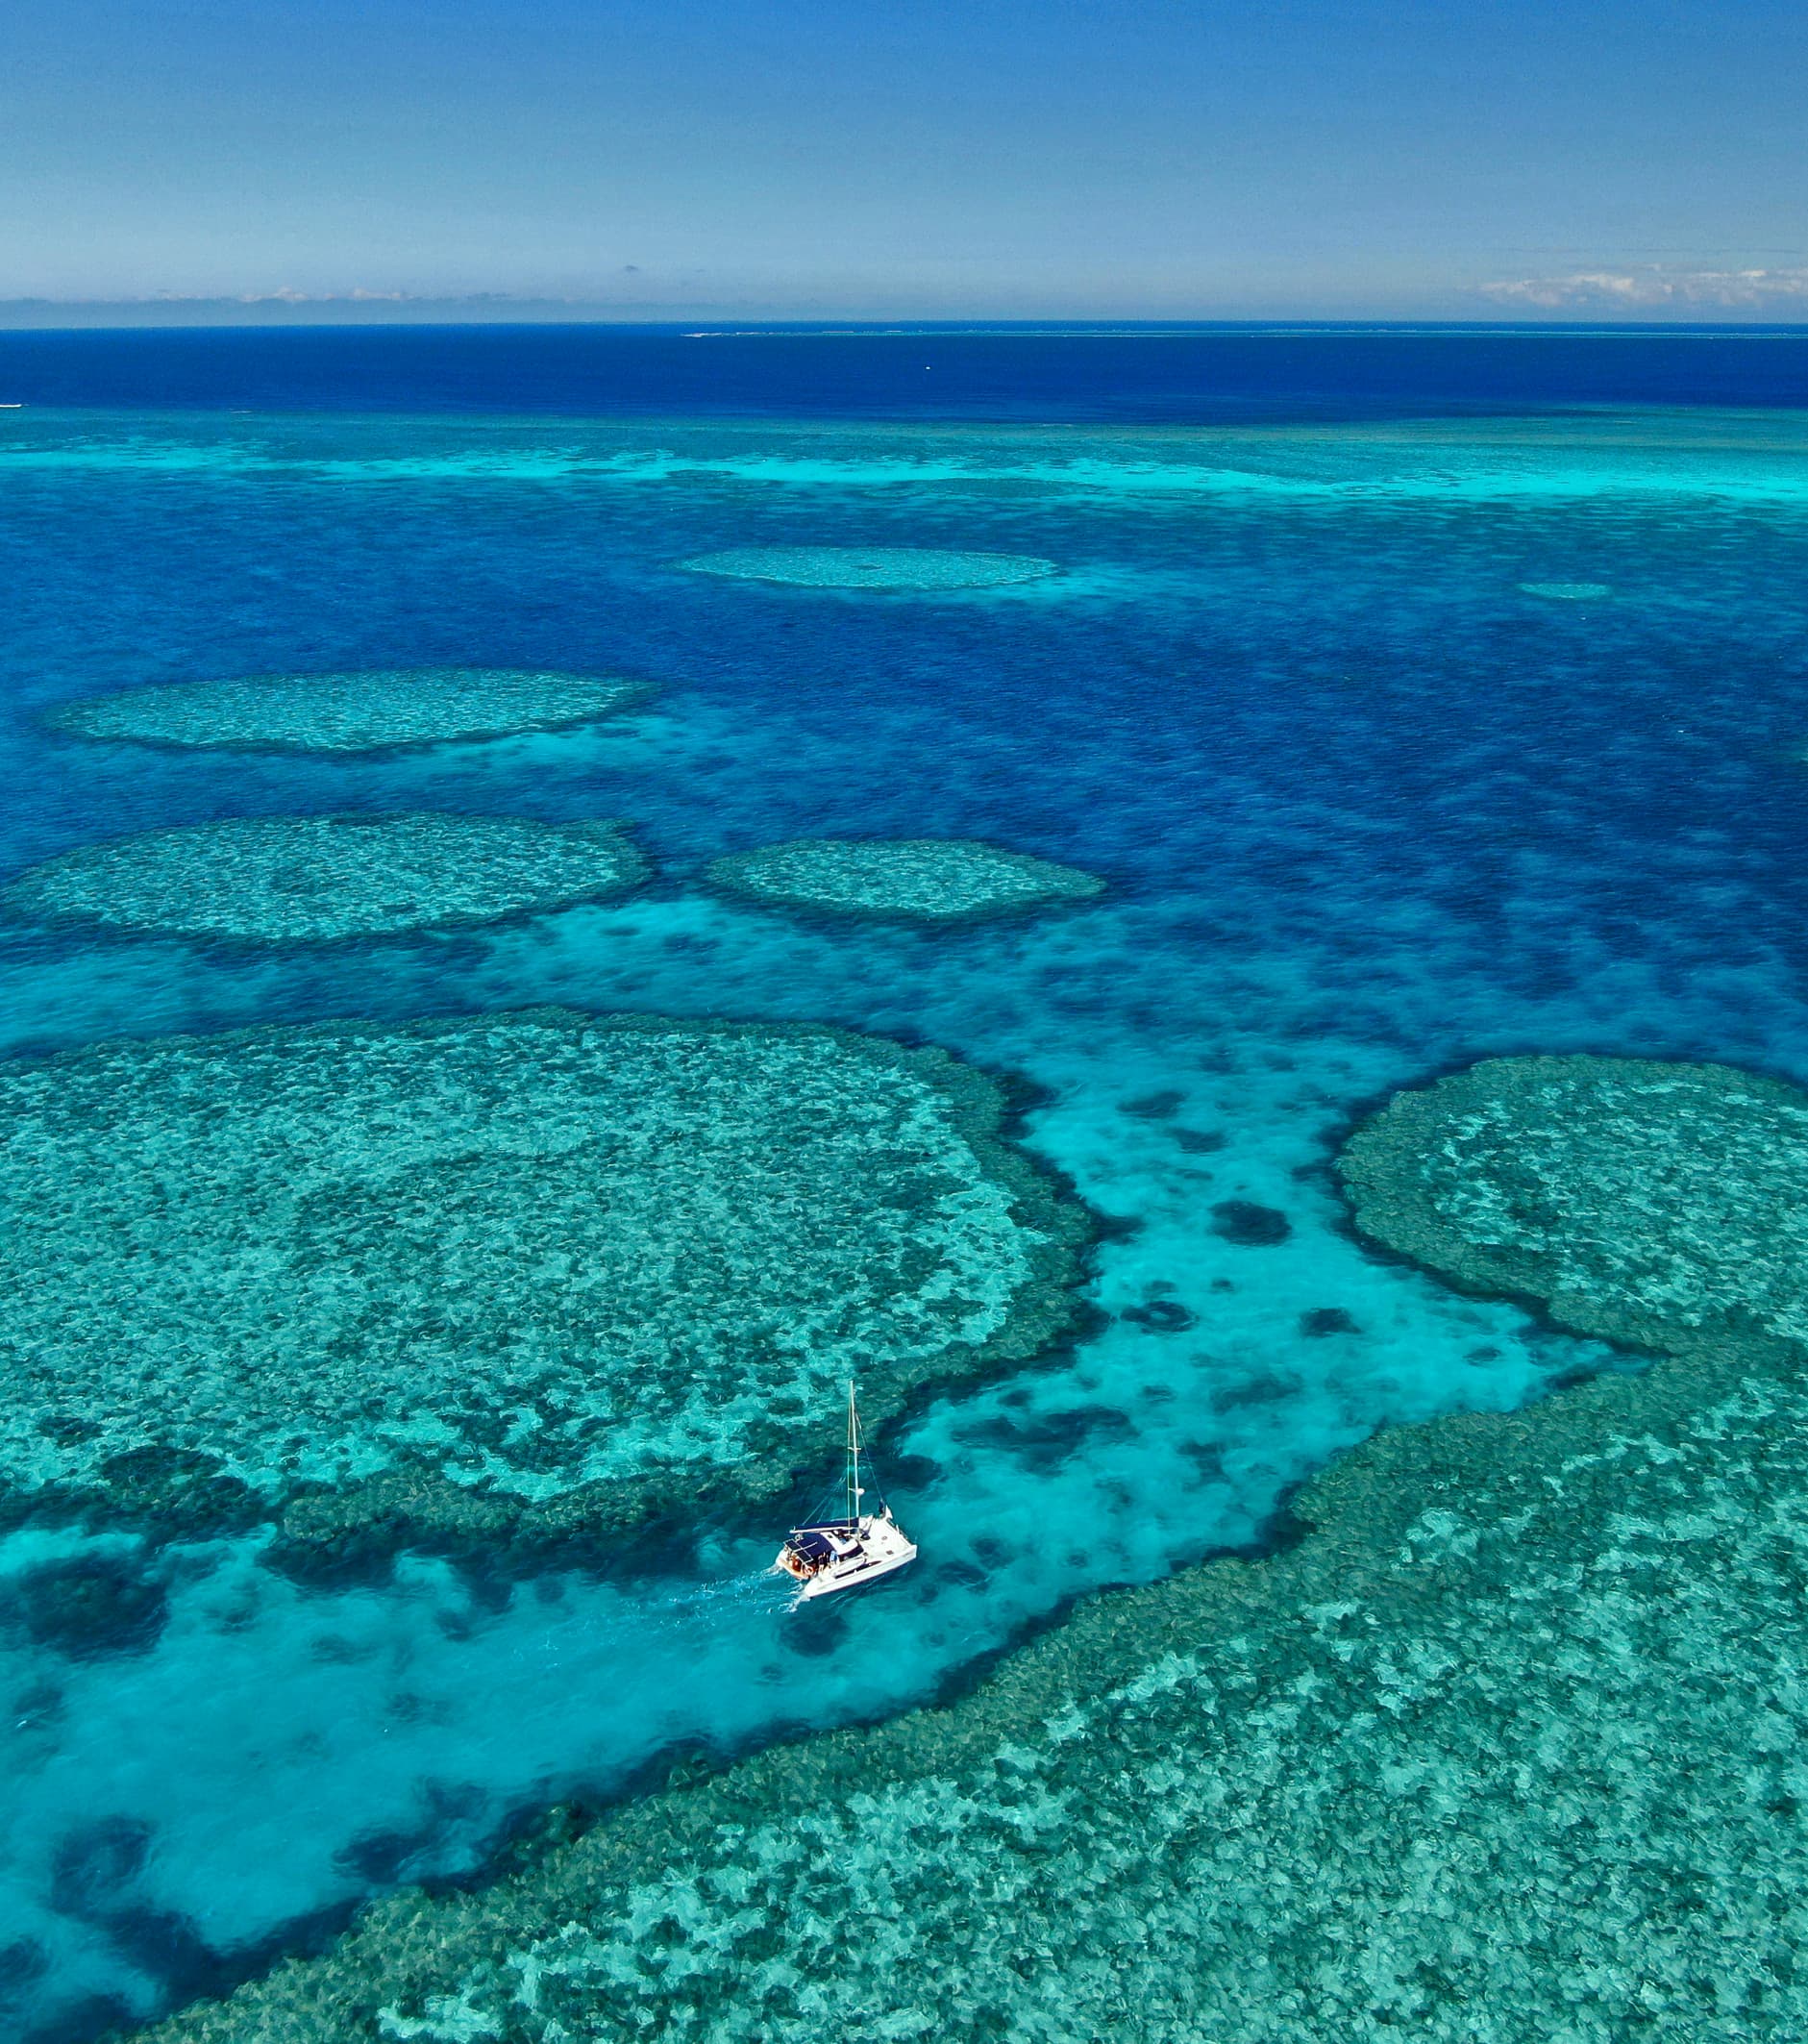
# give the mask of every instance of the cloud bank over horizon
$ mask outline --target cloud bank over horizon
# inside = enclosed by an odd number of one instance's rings
[[[1547,311],[1622,312],[1629,314],[1670,312],[1771,312],[1808,314],[1808,266],[1672,269],[1657,264],[1580,270],[1566,274],[1496,281],[1481,286],[1477,294],[1501,307]]]
[[[870,287],[805,293],[782,287],[763,293],[748,280],[637,280],[633,289],[429,291],[355,286],[344,289],[304,290],[287,286],[225,292],[165,290],[135,295],[0,297],[0,328],[110,325],[529,322],[682,323],[758,322],[1049,324],[1124,321],[1138,324],[1346,322],[1537,323],[1581,316],[1592,323],[1773,325],[1808,322],[1808,266],[1693,269],[1605,265],[1565,272],[1497,280],[1453,289],[1433,308],[1365,312],[1339,306],[1213,304],[1202,290],[1194,304],[1129,304],[1115,312],[1095,304],[968,305],[918,295],[875,305]]]

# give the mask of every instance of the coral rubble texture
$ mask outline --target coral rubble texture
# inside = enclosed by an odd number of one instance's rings
[[[161,831],[70,852],[31,868],[0,892],[0,905],[17,915],[124,932],[153,932],[264,942],[313,942],[477,923],[618,895],[645,880],[647,865],[617,825],[421,812],[230,819]]]
[[[723,889],[761,903],[839,912],[935,922],[958,921],[1057,903],[1095,898],[1105,885],[1091,874],[973,840],[944,839],[814,839],[774,845],[718,860],[707,869],[710,880]]]
[[[1808,1092],[1730,1067],[1575,1056],[1489,1059],[1422,1090],[1404,1092],[1354,1134],[1340,1162],[1360,1228],[1379,1240],[1473,1290],[1530,1295],[1577,1331],[1638,1345],[1672,1350],[1698,1334],[1759,1333],[1808,1342]]]
[[[740,547],[698,557],[681,563],[692,571],[726,577],[830,588],[895,590],[936,590],[1003,586],[1040,579],[1056,572],[1056,563],[1043,559],[977,552],[915,548],[791,547]]]
[[[187,748],[336,754],[407,749],[453,740],[488,738],[593,722],[645,699],[649,685],[630,679],[552,672],[479,669],[382,669],[344,673],[260,675],[137,687],[70,702],[49,715],[52,728],[85,736]]]
[[[765,1755],[710,1782],[631,1808],[487,1895],[383,1902],[334,1952],[159,2028],[159,2044],[336,2044],[353,2038],[543,2044],[591,2037],[771,2039],[974,2036],[1329,2044],[1399,2038],[1614,2044],[1638,2033],[1743,2044],[1808,2015],[1798,1971],[1808,1933],[1808,1842],[1802,1831],[1800,1586],[1808,1562],[1808,1402],[1796,1383],[1670,1366],[1661,1384],[1610,1378],[1518,1422],[1488,1416],[1381,1436],[1313,1485],[1301,1507],[1318,1527],[1295,1552],[1257,1566],[1226,1561],[1093,1607],[1010,1661],[959,1706]]]
[[[1737,1236],[1704,1255],[1689,1198],[1626,1216],[1642,1246],[1600,1257],[1609,1183],[1634,1186],[1624,1142],[1683,1168],[1701,1139],[1754,1216],[1780,1185],[1759,1134],[1776,1132],[1787,1090],[1731,1073],[1591,1059],[1524,1059],[1421,1096],[1437,1113],[1372,1123],[1351,1173],[1365,1200],[1380,1145],[1408,1176],[1488,1102],[1505,1102],[1474,1167],[1498,1179],[1522,1139],[1528,1187],[1584,1186],[1564,1248],[1573,1275],[1606,1284],[1612,1316],[1628,1269],[1686,1272],[1667,1356],[1644,1374],[1598,1377],[1519,1415],[1472,1415],[1382,1433],[1312,1483],[1298,1503],[1303,1537],[1263,1562],[1222,1560],[1085,1607],[950,1706],[779,1749],[621,1810],[483,1893],[380,1902],[334,1950],[158,2027],[157,2043],[568,2044],[576,2038],[771,2040],[984,2036],[1049,2044],[1113,2035],[1157,2044],[1375,2044],[1407,2035],[1451,2044],[1615,2044],[1641,2034],[1728,2044],[1797,2036],[1808,2020],[1808,1884],[1801,1587],[1808,1571],[1808,1400],[1802,1345],[1752,1325]],[[1467,1210],[1485,1242],[1498,1223],[1487,1201]]]
[[[0,1171],[0,1352],[10,1385],[0,1488],[66,1490],[126,1506],[145,1451],[205,1459],[258,1496],[294,1496],[285,1524],[313,1539],[357,1523],[360,1496],[388,1522],[432,1519],[481,1493],[597,1528],[629,1524],[674,1477],[740,1497],[783,1488],[793,1464],[818,1457],[840,1379],[857,1373],[875,1425],[917,1384],[1034,1353],[1066,1324],[1085,1215],[995,1134],[1003,1104],[994,1084],[948,1056],[825,1028],[672,1022],[546,1010],[397,1027],[343,1023],[118,1043],[0,1070],[0,1109],[11,1137]]]

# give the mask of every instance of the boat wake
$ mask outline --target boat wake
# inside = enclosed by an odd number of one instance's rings
[[[766,1607],[776,1613],[790,1605],[795,1585],[767,1569],[758,1569],[722,1578],[663,1585],[650,1596],[642,1611],[643,1619],[655,1625],[686,1626],[716,1616],[738,1615]]]

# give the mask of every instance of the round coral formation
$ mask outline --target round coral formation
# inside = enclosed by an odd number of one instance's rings
[[[939,839],[853,840],[812,839],[771,846],[719,860],[708,868],[708,878],[723,889],[758,903],[849,914],[949,923],[1099,896],[1105,883],[1083,871],[1003,850],[978,840]]]
[[[650,685],[632,679],[526,670],[431,668],[311,674],[272,674],[144,686],[75,701],[50,713],[51,728],[82,736],[187,748],[334,755],[404,750],[449,741],[491,738],[598,721],[646,698]]]
[[[72,852],[32,867],[0,893],[0,904],[15,915],[108,930],[261,942],[310,943],[468,925],[619,895],[647,878],[647,864],[615,823],[545,824],[526,819],[419,813],[235,819],[155,832]]]
[[[1040,558],[923,548],[750,547],[714,552],[681,563],[685,569],[712,575],[826,588],[927,591],[1003,586],[1041,579],[1056,572],[1056,563]]]
[[[1473,1289],[1532,1295],[1569,1326],[1604,1337],[1672,1350],[1699,1337],[1761,1335],[1808,1342],[1808,1092],[1730,1067],[1575,1056],[1489,1059],[1421,1091],[1403,1093],[1352,1135],[1340,1163],[1360,1228],[1375,1238]]]
[[[630,1523],[671,1487],[764,1495],[826,1449],[843,1379],[855,1375],[876,1426],[917,1385],[1034,1353],[1067,1323],[1084,1213],[994,1136],[1003,1103],[991,1083],[946,1055],[815,1026],[745,1026],[533,1011],[398,1027],[339,1023],[127,1042],[1,1069],[0,1363],[9,1385],[0,1488],[56,1487],[133,1508],[138,1473],[204,1465],[273,1504],[302,1486],[298,1530],[322,1538],[359,1522],[360,1478],[387,1524],[467,1526],[474,1497],[542,1508],[561,1527]]]

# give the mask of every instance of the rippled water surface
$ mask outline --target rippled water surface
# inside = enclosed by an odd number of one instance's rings
[[[1511,1406],[1608,1354],[1373,1258],[1345,1233],[1325,1160],[1350,1117],[1387,1089],[1489,1052],[1570,1048],[1743,1061],[1808,1081],[1803,830],[1808,709],[1808,422],[1799,411],[1690,408],[1177,425],[810,418],[794,396],[758,421],[207,409],[0,413],[4,870],[127,832],[244,814],[400,809],[632,821],[660,878],[638,897],[455,934],[297,952],[0,930],[0,1050],[38,1056],[102,1038],[346,1015],[398,1018],[554,1002],[605,1010],[827,1021],[938,1045],[1032,1084],[1018,1134],[1104,1218],[1085,1338],[990,1384],[925,1402],[882,1444],[922,1564],[881,1594],[795,1618],[761,1573],[776,1525],[733,1517],[612,1567],[493,1568],[405,1554],[388,1576],[301,1585],[259,1564],[260,1535],[186,1541],[152,1554],[127,1533],[24,1526],[0,1540],[0,2004],[10,2034],[75,2039],[185,1998],[324,1932],[359,1899],[402,1880],[471,1874],[526,1812],[654,1780],[674,1757],[890,1711],[947,1688],[1080,1593],[1270,1537],[1291,1486],[1375,1427],[1458,1408]],[[645,711],[585,729],[359,761],[160,751],[49,735],[38,713],[96,689],[233,674],[447,665],[640,674],[660,684]],[[694,884],[709,860],[769,841],[870,835],[977,837],[1103,876],[1099,903],[947,931],[808,920],[724,901]],[[1012,586],[909,594],[712,580],[676,563],[729,548],[831,545],[991,552],[1054,561],[1058,574]],[[18,1586],[76,1559],[138,1602],[111,1629],[35,1628]]]

